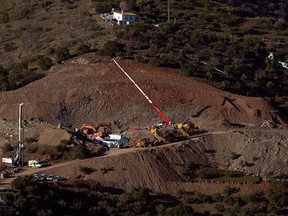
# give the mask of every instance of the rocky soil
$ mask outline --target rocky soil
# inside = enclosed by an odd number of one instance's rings
[[[127,149],[111,150],[106,157],[90,158],[54,168],[49,168],[45,172],[72,178],[97,179],[105,185],[128,189],[134,186],[143,186],[155,191],[175,193],[180,189],[191,190],[199,189],[209,192],[209,187],[221,191],[226,184],[216,187],[212,185],[207,186],[184,181],[182,174],[184,165],[190,161],[196,164],[207,165],[226,169],[243,171],[257,175],[266,176],[288,174],[287,164],[288,138],[287,126],[288,118],[274,108],[263,98],[239,96],[215,88],[189,77],[183,76],[171,69],[154,67],[128,60],[117,60],[121,65],[166,116],[174,122],[181,122],[189,118],[195,124],[209,132],[179,143],[144,149]],[[129,127],[144,127],[154,125],[161,119],[146,100],[128,79],[110,59],[100,59],[92,55],[88,55],[55,66],[51,69],[46,77],[17,90],[0,94],[0,145],[17,139],[18,104],[24,102],[24,122],[25,136],[36,138],[39,145],[57,145],[63,139],[69,139],[69,135],[65,130],[57,128],[58,124],[67,126],[71,129],[79,128],[82,123],[94,124],[111,121],[114,133]],[[89,175],[84,175],[79,171],[80,166],[93,167],[96,171]],[[254,187],[266,187],[264,183]],[[249,191],[250,185],[242,186]],[[105,174],[102,170],[109,170]],[[238,155],[237,159],[232,155]]]

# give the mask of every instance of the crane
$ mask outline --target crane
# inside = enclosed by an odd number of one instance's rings
[[[135,86],[140,92],[147,100],[151,105],[153,109],[157,112],[158,116],[162,119],[162,121],[159,126],[166,126],[171,125],[171,121],[164,115],[165,114],[161,112],[152,101],[143,91],[137,84],[128,74],[129,73],[125,72],[123,68],[119,65],[117,61],[113,58],[112,60],[119,68],[128,78]]]

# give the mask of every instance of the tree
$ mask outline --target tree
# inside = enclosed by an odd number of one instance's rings
[[[31,180],[31,176],[20,176],[18,177],[11,182],[11,186],[13,190],[24,191],[30,186],[34,184],[33,183]]]
[[[52,61],[49,57],[41,55],[40,54],[37,58],[37,63],[39,67],[43,70],[48,70],[52,65]]]
[[[124,0],[126,1],[121,1],[119,5],[120,8],[124,11],[132,11],[134,8],[136,4],[136,1],[134,0]]]
[[[67,47],[58,47],[58,49],[57,47],[55,51],[56,57],[56,61],[59,62],[69,59],[70,55],[69,51]]]
[[[192,207],[181,204],[177,205],[176,207],[168,209],[166,213],[168,213],[165,215],[170,216],[190,216],[195,215],[194,213],[194,209]]]
[[[3,11],[0,17],[0,22],[3,23],[8,23],[10,19],[8,12],[4,11],[4,13]]]
[[[8,77],[7,79],[8,74],[6,70],[0,65],[0,91],[6,91],[8,88]]]
[[[118,43],[115,41],[106,41],[102,49],[100,50],[99,51],[101,55],[109,56],[111,57],[115,57],[117,53],[122,51],[123,49],[123,45]]]
[[[90,46],[86,44],[80,44],[80,45],[77,50],[77,53],[80,54],[86,53],[90,51]]]

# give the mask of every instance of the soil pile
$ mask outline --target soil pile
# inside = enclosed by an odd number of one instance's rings
[[[288,154],[287,150],[288,132],[284,130],[245,130],[225,131],[207,134],[200,137],[178,143],[165,145],[146,149],[112,149],[107,156],[82,160],[65,167],[59,167],[46,171],[51,174],[56,174],[71,178],[96,179],[104,185],[129,190],[133,187],[138,186],[149,188],[153,191],[158,191],[175,194],[181,189],[188,190],[200,190],[208,194],[223,190],[226,184],[205,184],[205,182],[193,183],[188,180],[184,173],[188,164],[217,167],[224,169],[235,170],[262,176],[262,178],[288,174],[286,154]],[[90,167],[95,171],[90,174],[86,175],[80,172],[80,167]],[[264,186],[261,184],[252,186],[258,188]],[[250,188],[249,184],[243,187]]]
[[[17,90],[0,94],[0,118],[14,120],[18,119],[18,104],[24,102],[24,119],[29,120],[35,119],[54,124],[64,124],[79,128],[82,123],[95,124],[102,122],[112,122],[114,129],[121,129],[136,126],[152,126],[161,119],[144,97],[111,60],[95,60],[91,63],[88,57],[85,61],[70,61],[52,68],[46,77]],[[192,121],[203,127],[214,127],[222,125],[224,120],[232,124],[258,125],[270,120],[276,124],[284,124],[288,120],[262,98],[245,97],[225,92],[188,77],[183,76],[171,69],[159,68],[128,60],[122,61],[118,60],[120,64],[166,116],[174,122],[181,122],[192,116]]]

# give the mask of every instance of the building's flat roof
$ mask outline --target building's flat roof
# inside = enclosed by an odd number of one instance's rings
[[[116,11],[118,12],[113,12],[115,13],[122,14],[126,16],[135,16],[137,15],[131,12],[123,12],[123,14],[120,10],[120,12]]]

